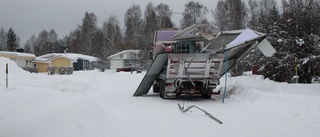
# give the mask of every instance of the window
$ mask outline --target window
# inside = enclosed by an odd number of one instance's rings
[[[194,53],[194,50],[195,42],[183,42],[185,43],[178,42],[177,44],[176,42],[174,53]]]

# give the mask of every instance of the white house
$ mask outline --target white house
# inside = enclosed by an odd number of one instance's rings
[[[8,51],[0,51],[0,56],[4,57],[9,58],[17,63],[18,66],[23,68],[28,67],[34,67],[33,64],[33,60],[37,57],[33,54],[27,53],[16,52]]]
[[[118,53],[112,55],[108,57],[108,59],[110,62],[110,69],[112,70],[116,70],[118,68],[124,68],[135,67],[134,61],[138,59],[138,52],[139,54],[140,50],[125,50]]]

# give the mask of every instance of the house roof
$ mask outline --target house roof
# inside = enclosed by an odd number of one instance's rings
[[[80,54],[74,53],[66,53],[65,55],[70,58],[77,60],[78,59],[82,59],[87,60],[91,62],[96,61],[98,61],[98,58],[96,57],[91,56],[87,55]]]
[[[73,53],[49,53],[51,54],[47,54],[37,57],[35,61],[36,62],[47,62],[51,60],[55,59],[59,57],[62,57],[67,59],[73,62],[77,62],[77,59],[82,59],[87,60],[91,62],[93,61],[97,61],[98,59],[95,57],[81,54]]]
[[[121,54],[130,53],[134,52],[133,53],[137,54],[141,51],[139,50],[124,50],[120,52],[119,52],[108,57],[107,59],[109,59],[120,55]]]
[[[36,56],[34,54],[28,53],[15,52],[9,51],[0,51],[0,55],[7,55],[12,56],[18,58],[22,57],[25,58],[36,58]]]
[[[176,41],[171,38],[171,37],[179,31],[177,30],[162,30],[160,31],[156,31],[156,37],[155,41],[156,43],[159,42]]]

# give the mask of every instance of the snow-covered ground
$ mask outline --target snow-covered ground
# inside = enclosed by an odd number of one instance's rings
[[[209,100],[195,98],[184,100],[180,99],[166,100],[161,99],[157,94],[151,92],[147,95],[142,97],[132,97],[145,72],[141,74],[133,74],[122,72],[118,73],[110,70],[105,72],[93,71],[86,71],[76,72],[72,75],[61,75],[31,74],[20,69],[13,61],[0,57],[0,137],[165,137],[193,137],[197,136],[240,137],[318,137],[320,133],[320,84],[297,84],[277,83],[255,75],[247,74],[237,77],[228,77],[228,94],[225,103],[221,103],[221,96],[216,96]],[[223,124],[218,124],[200,111],[195,109],[185,113],[180,112],[177,105],[179,103],[188,106],[195,105],[205,110],[223,122]],[[5,78],[5,63],[9,63],[9,87],[6,89]],[[225,79],[221,79],[222,85]]]

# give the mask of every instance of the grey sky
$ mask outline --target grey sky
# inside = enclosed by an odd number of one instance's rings
[[[23,46],[27,40],[31,37],[32,34],[38,35],[40,31],[54,29],[58,34],[61,39],[64,35],[68,35],[70,31],[74,30],[81,23],[84,16],[85,11],[94,12],[98,19],[98,26],[101,27],[103,22],[111,15],[116,15],[121,23],[121,27],[124,28],[123,19],[124,21],[124,15],[127,9],[134,4],[140,4],[143,13],[147,3],[152,0],[81,0],[80,0],[1,0],[0,9],[0,27],[7,31],[11,26],[15,32],[21,39],[20,46]],[[191,0],[159,0],[151,2],[156,5],[162,2],[169,5],[172,11],[177,12],[182,12],[184,9],[184,5]],[[217,0],[194,0],[204,5],[209,9],[215,9]],[[179,21],[182,16],[178,14],[174,14],[172,17],[174,22],[178,25]],[[211,15],[209,19],[211,21]]]

